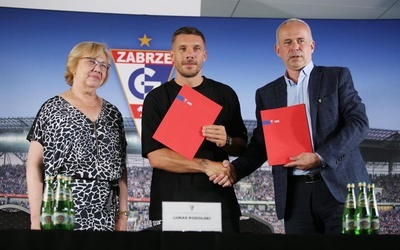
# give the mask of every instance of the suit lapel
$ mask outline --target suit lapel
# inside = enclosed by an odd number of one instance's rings
[[[287,89],[285,80],[283,76],[278,80],[278,84],[275,87],[275,94],[276,100],[278,104],[278,107],[282,107],[287,106]]]
[[[317,66],[314,66],[313,70],[311,72],[310,76],[308,89],[309,95],[310,107],[311,123],[313,134],[316,126],[317,108],[319,106],[320,98],[320,91],[322,80],[322,68]]]

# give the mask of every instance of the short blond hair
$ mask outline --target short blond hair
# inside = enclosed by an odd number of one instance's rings
[[[102,53],[104,53],[106,57],[107,63],[110,63],[111,59],[111,55],[107,46],[105,43],[94,42],[90,41],[86,41],[78,44],[74,46],[67,57],[66,70],[64,74],[65,79],[68,84],[72,86],[74,78],[74,73],[76,69],[80,59],[84,56],[89,56],[95,58]],[[109,71],[107,70],[105,78],[103,84],[108,80],[109,75]]]

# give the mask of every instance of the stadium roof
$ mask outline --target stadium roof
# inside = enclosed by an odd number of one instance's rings
[[[17,117],[13,118],[0,118],[0,133],[7,132],[23,131],[30,128],[34,120],[34,117],[30,118],[22,118]]]
[[[4,118],[0,118],[0,133],[9,132],[13,132],[29,130],[34,121],[35,117],[8,117]],[[124,117],[124,125],[127,131],[135,131],[136,133],[136,128],[132,118],[130,117]]]

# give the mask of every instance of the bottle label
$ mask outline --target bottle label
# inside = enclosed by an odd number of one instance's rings
[[[66,224],[64,225],[68,224],[68,215],[67,213],[59,212],[54,212],[53,217],[53,221],[54,225],[59,225]]]
[[[359,202],[359,206],[362,207],[366,207],[366,201],[364,197],[360,197]]]
[[[371,229],[374,230],[379,230],[380,226],[379,218],[373,218],[375,219],[371,219]]]
[[[355,208],[356,206],[354,200],[349,200],[345,203],[345,207],[351,209]]]
[[[43,199],[44,202],[53,202],[54,200],[52,196],[44,196]]]
[[[369,218],[359,218],[361,219],[357,221],[357,228],[361,230],[366,230],[370,229],[370,222]]]
[[[74,214],[70,214],[69,217],[69,222],[70,224],[74,224],[75,222],[75,218]]]
[[[56,194],[56,200],[66,200],[66,193],[65,195],[64,190],[58,190],[58,192]]]
[[[345,223],[344,227],[345,225],[345,230],[347,231],[351,231],[355,229],[355,224],[354,219],[348,218],[346,218],[344,222]]]
[[[44,225],[48,225],[52,224],[52,214],[48,213],[42,212],[40,219],[41,224]]]

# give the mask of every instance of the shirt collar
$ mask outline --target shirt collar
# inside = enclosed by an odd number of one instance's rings
[[[313,62],[311,61],[301,70],[301,74],[306,75],[304,76],[309,76],[314,66]],[[295,83],[287,77],[287,72],[285,71],[284,77],[287,84],[287,85],[291,86],[295,86],[297,84]],[[300,76],[299,78],[301,78]]]

